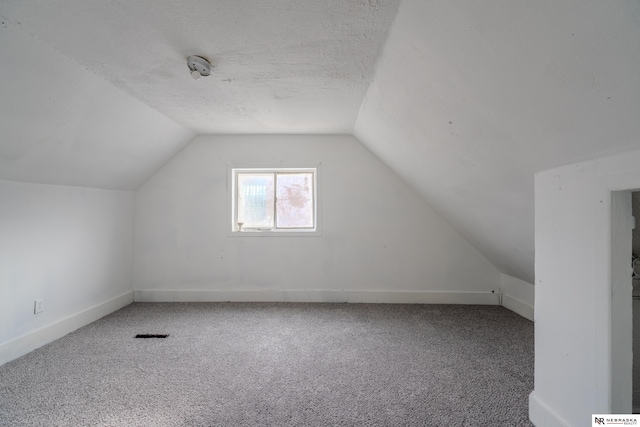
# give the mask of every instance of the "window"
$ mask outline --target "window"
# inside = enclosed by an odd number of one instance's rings
[[[279,232],[283,233],[300,232],[306,233],[318,231],[317,220],[317,168],[302,168],[260,169],[232,169],[232,233],[244,232],[249,233],[272,232]]]

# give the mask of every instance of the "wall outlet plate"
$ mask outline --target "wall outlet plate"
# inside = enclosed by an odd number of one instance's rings
[[[44,311],[44,299],[36,299],[34,303],[34,314],[36,314],[40,313]]]

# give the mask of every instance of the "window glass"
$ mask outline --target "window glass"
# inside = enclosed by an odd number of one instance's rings
[[[237,173],[237,222],[243,223],[242,228],[272,228],[274,225],[274,173]]]
[[[277,184],[276,189],[276,208],[277,228],[313,228],[314,224],[313,189],[313,173],[276,173]]]

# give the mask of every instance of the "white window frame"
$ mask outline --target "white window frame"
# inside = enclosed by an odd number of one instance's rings
[[[229,221],[230,226],[226,235],[235,237],[240,236],[246,237],[285,236],[321,236],[320,208],[321,204],[320,197],[320,164],[308,167],[228,167],[228,191],[231,208]],[[240,231],[237,222],[237,177],[239,173],[290,173],[301,172],[312,173],[314,180],[313,184],[314,228],[264,228],[250,229],[242,228]]]

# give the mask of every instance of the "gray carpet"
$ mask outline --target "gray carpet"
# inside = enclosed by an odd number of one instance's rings
[[[533,388],[533,323],[503,308],[492,306],[266,303],[135,303],[0,368],[0,426],[524,426],[528,426],[528,395]],[[171,334],[165,339],[134,339],[138,333]]]

